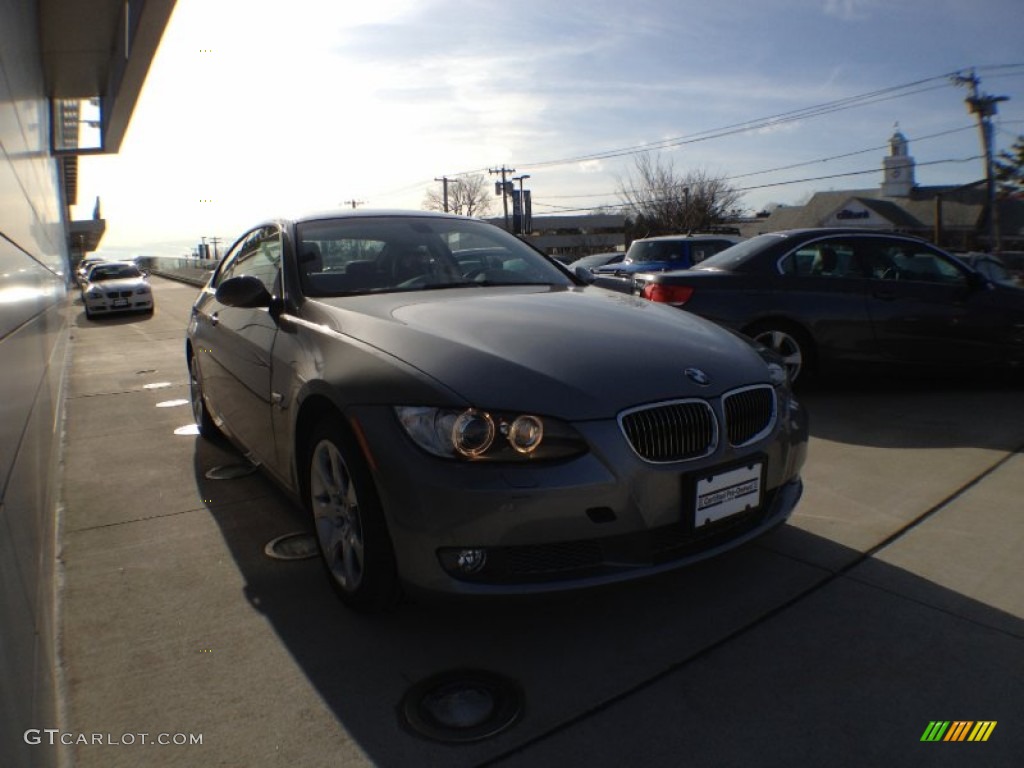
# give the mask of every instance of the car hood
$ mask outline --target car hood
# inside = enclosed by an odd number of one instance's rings
[[[87,289],[100,290],[134,290],[149,284],[143,277],[136,278],[132,277],[92,282],[88,284]]]
[[[318,300],[327,322],[336,331],[383,350],[433,377],[473,406],[534,412],[576,420],[612,417],[624,408],[646,403],[695,396],[713,396],[734,387],[767,380],[765,362],[747,342],[701,318],[673,308],[592,287],[571,288],[525,287],[469,288]],[[701,369],[711,380],[707,386],[697,386],[684,373],[690,367]]]

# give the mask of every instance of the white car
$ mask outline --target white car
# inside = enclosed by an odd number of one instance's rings
[[[97,315],[121,312],[139,311],[152,313],[154,309],[153,295],[147,277],[134,263],[100,263],[89,270],[82,293],[86,316],[91,319]]]

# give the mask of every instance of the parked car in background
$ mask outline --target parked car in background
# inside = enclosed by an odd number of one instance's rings
[[[631,243],[622,261],[594,268],[595,281],[598,286],[624,292],[632,292],[632,275],[641,272],[653,272],[688,268],[741,241],[739,236],[711,234],[707,235],[674,235],[637,239]]]
[[[75,281],[81,289],[86,283],[89,270],[96,265],[107,261],[105,258],[96,256],[86,256],[78,264],[75,271]]]
[[[362,210],[259,224],[235,242],[194,304],[185,342],[193,415],[203,437],[225,434],[305,507],[311,518],[328,576],[341,599],[356,610],[374,611],[393,603],[402,584],[423,591],[486,595],[570,589],[653,574],[728,550],[784,522],[801,496],[800,472],[807,446],[807,417],[790,393],[784,369],[772,352],[700,318],[589,286],[506,231],[474,219],[432,213],[377,213]]]
[[[1004,260],[999,256],[991,253],[970,252],[955,254],[959,259],[993,282],[1005,284],[1014,287],[1024,287],[1024,281],[1020,275],[1011,272]]]
[[[1018,367],[1024,365],[1024,290],[991,280],[939,249],[916,237],[844,229],[804,229],[760,235],[724,251],[687,271],[636,275],[633,291],[645,299],[676,306],[747,334],[783,356],[792,380],[837,364],[874,362],[947,368]]]
[[[639,272],[653,272],[688,268],[741,241],[741,237],[729,235],[708,234],[706,235],[674,235],[637,239],[632,241],[621,262],[597,268],[594,272],[601,274],[630,275]]]
[[[582,267],[591,270],[608,265],[613,265],[621,263],[625,257],[625,251],[614,251],[587,255],[570,263],[572,268]]]
[[[88,272],[82,291],[83,302],[87,319],[99,315],[124,312],[154,312],[154,302],[151,289],[146,277],[135,264],[122,262],[103,262],[92,267]]]

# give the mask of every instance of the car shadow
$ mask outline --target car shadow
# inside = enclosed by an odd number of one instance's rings
[[[83,310],[75,316],[74,322],[77,327],[87,327],[92,324],[102,324],[108,326],[136,324],[142,322],[148,322],[154,318],[155,312],[128,312],[105,315],[98,315],[88,318]]]
[[[523,598],[408,601],[383,615],[355,615],[336,600],[317,559],[277,561],[266,556],[264,544],[287,532],[313,532],[305,514],[258,473],[228,482],[247,484],[263,503],[208,505],[243,580],[246,601],[262,615],[339,725],[376,765],[676,765],[684,754],[691,765],[770,764],[845,764],[943,765],[943,754],[922,752],[921,734],[934,718],[972,718],[1006,722],[999,739],[984,745],[986,764],[1007,764],[1024,750],[1024,729],[1018,728],[1022,618],[943,586],[930,572],[928,577],[789,525],[722,557],[654,578],[570,594]],[[506,731],[472,743],[449,743],[418,735],[403,717],[402,700],[419,682],[453,670],[485,670],[515,682],[524,699],[522,717]],[[919,392],[885,393],[872,396],[884,402],[870,409],[854,395],[815,393],[811,405],[816,434],[865,445],[929,446],[942,432],[926,414],[940,404]],[[216,483],[206,475],[212,467],[241,460],[223,445],[197,439],[193,468],[202,499],[215,499]],[[971,428],[969,439],[991,448],[1013,442],[1009,430],[993,436]],[[1003,398],[978,390],[968,400],[983,411]],[[969,415],[953,402],[942,413],[969,428]],[[1006,414],[992,413],[981,420],[997,427]],[[896,426],[886,420],[909,408]],[[266,707],[289,707],[285,698]],[[944,443],[963,444],[962,435]]]
[[[907,375],[883,378],[853,375],[816,382],[813,388],[798,390],[796,398],[808,408],[812,437],[850,444],[887,448],[968,447],[1013,451],[1024,445],[1024,408],[1020,407],[1024,381],[1018,375],[992,374],[980,381],[949,374],[942,376]]]

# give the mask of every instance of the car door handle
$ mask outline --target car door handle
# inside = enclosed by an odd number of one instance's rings
[[[219,321],[219,317],[218,313],[213,313],[210,317],[210,325],[214,326],[218,325]]]

